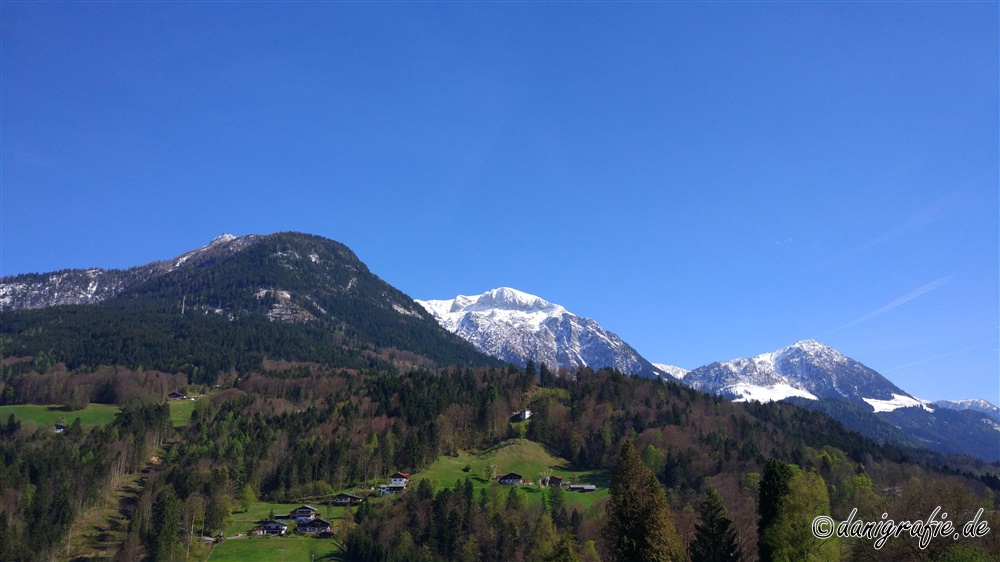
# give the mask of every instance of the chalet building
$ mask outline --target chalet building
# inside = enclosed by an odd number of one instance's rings
[[[275,521],[268,520],[263,522],[252,530],[248,534],[261,536],[266,535],[270,535],[281,536],[286,534],[287,532],[288,525]]]
[[[532,413],[530,409],[526,409],[517,413],[517,419],[520,421],[525,421],[531,417]]]
[[[561,487],[563,482],[563,478],[558,476],[550,476],[548,480],[548,485],[554,487]]]
[[[523,479],[522,475],[513,472],[507,474],[501,475],[497,477],[498,483],[502,485],[519,485],[523,483]]]
[[[187,396],[181,393],[177,392],[173,392],[167,395],[168,400],[187,400],[188,398]]]
[[[405,486],[383,485],[380,488],[380,495],[396,495],[400,494],[405,490]]]
[[[595,485],[568,485],[568,490],[572,492],[577,492],[586,493],[593,492],[597,489]]]
[[[309,505],[304,505],[298,508],[297,508],[290,513],[291,516],[296,519],[296,523],[303,523],[315,519],[318,514],[318,510]]]
[[[401,472],[397,472],[390,476],[390,484],[380,486],[380,495],[396,495],[402,493],[405,489],[408,483],[410,474]]]
[[[298,525],[297,529],[302,532],[311,534],[322,533],[326,533],[331,531],[331,527],[330,522],[319,518],[317,518]]]
[[[338,505],[356,505],[361,503],[362,499],[361,497],[355,495],[344,493],[340,493],[334,498],[334,503]]]

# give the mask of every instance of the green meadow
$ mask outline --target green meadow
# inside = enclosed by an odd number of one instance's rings
[[[340,550],[335,540],[300,536],[285,536],[281,537],[259,537],[232,539],[224,541],[216,546],[208,559],[211,562],[314,562],[334,560]]]
[[[598,491],[590,493],[565,492],[564,496],[568,510],[576,507],[582,511],[599,499],[607,496],[611,478],[605,470],[578,470],[571,468],[567,461],[548,452],[542,444],[524,439],[510,439],[479,453],[458,452],[458,456],[443,456],[425,470],[411,475],[411,486],[424,477],[439,487],[453,487],[456,481],[463,481],[468,476],[476,489],[488,487],[490,483],[487,479],[487,471],[490,464],[495,464],[497,475],[515,472],[533,484],[520,486],[519,490],[524,493],[529,502],[541,501],[545,489],[537,485],[537,475],[549,470],[551,475],[563,477],[564,483],[597,485]]]
[[[236,511],[231,514],[231,522],[226,527],[223,534],[227,537],[231,537],[245,533],[257,525],[259,521],[266,520],[273,509],[275,516],[287,515],[290,511],[303,505],[310,505],[319,511],[319,516],[329,521],[335,526],[338,520],[343,517],[343,513],[347,508],[342,506],[328,505],[324,499],[319,501],[309,501],[290,503],[259,502],[250,507],[246,512]],[[294,527],[294,522],[290,520],[279,520],[290,525],[290,532]]]
[[[191,415],[194,410],[196,402],[195,400],[168,400],[168,404],[170,408],[170,415],[172,423],[175,428],[179,428],[187,425],[190,420]]]
[[[63,406],[59,404],[37,405],[10,405],[0,406],[0,421],[5,423],[10,414],[23,423],[32,422],[37,425],[53,427],[57,421],[62,420],[65,425],[70,425],[78,416],[84,429],[88,429],[111,422],[120,410],[120,406],[104,404],[91,403],[82,410],[70,411],[63,410]],[[175,427],[181,427],[187,424],[197,402],[189,400],[182,401],[169,401],[171,419]]]
[[[0,419],[5,423],[10,414],[23,423],[32,422],[40,427],[53,427],[57,421],[62,420],[67,425],[71,425],[76,418],[80,418],[83,429],[89,429],[113,421],[120,408],[115,405],[99,404],[91,403],[85,409],[73,411],[66,411],[62,409],[62,405],[10,405],[0,406]]]

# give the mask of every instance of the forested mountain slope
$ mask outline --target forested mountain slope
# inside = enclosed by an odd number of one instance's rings
[[[481,355],[468,343],[442,329],[420,305],[373,274],[345,245],[319,237],[295,233],[282,233],[265,236],[244,237],[216,243],[170,262],[171,267],[147,266],[157,274],[141,274],[108,297],[77,304],[0,312],[0,337],[6,338],[5,355],[36,356],[49,363],[62,362],[70,367],[116,365],[188,372],[197,381],[210,381],[219,372],[258,368],[264,358],[357,368],[382,360],[431,361],[440,364],[498,364],[497,360]],[[2,281],[7,288],[20,282],[8,277]]]

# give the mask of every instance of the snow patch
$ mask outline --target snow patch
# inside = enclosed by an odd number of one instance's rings
[[[653,366],[662,371],[672,376],[677,379],[683,379],[690,371],[677,366],[670,365],[664,364],[653,363]]]
[[[237,237],[228,233],[224,233],[219,236],[213,239],[209,244],[209,246],[229,242],[236,239]]]
[[[410,310],[403,307],[395,303],[392,303],[392,308],[397,312],[401,314],[415,317],[419,318],[421,316],[416,311]]]
[[[755,400],[761,402],[766,402],[777,401],[791,397],[800,397],[812,400],[819,400],[816,396],[806,390],[800,389],[784,383],[779,383],[768,386],[760,386],[743,383],[738,383],[723,389],[728,392],[739,396],[733,401],[738,402],[745,402]]]
[[[883,400],[863,398],[864,401],[871,405],[876,413],[881,412],[889,412],[901,408],[918,406],[923,408],[928,411],[934,411],[926,406],[924,402],[915,398],[903,395],[892,393],[893,398],[889,400]]]

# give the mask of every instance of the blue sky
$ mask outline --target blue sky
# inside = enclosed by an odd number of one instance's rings
[[[818,339],[871,366],[914,395],[929,399],[980,397],[1000,403],[1000,152],[997,2],[786,3],[6,3],[2,3],[0,275],[80,267],[126,267],[178,255],[219,235],[301,230],[345,242],[381,277],[415,298],[448,298],[508,285],[543,297],[614,330],[650,360],[689,367],[778,349],[804,338]]]

